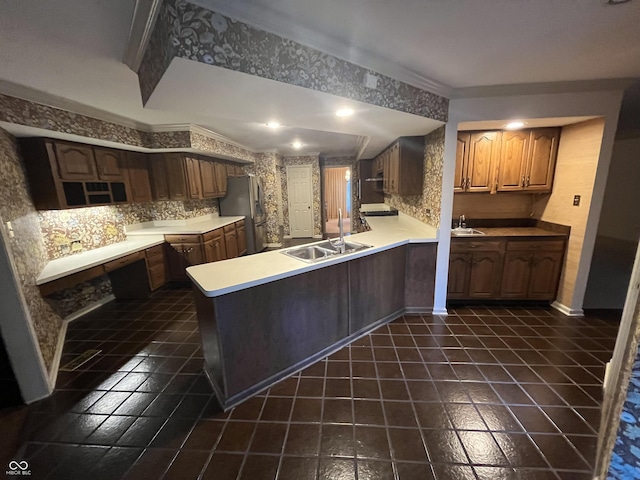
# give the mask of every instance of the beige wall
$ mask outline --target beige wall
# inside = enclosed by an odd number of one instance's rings
[[[600,153],[604,129],[604,118],[596,119],[564,127],[560,138],[553,190],[552,194],[536,201],[534,207],[534,217],[548,222],[571,226],[571,231],[556,302],[566,306],[573,305],[575,287],[578,276],[588,274],[579,270],[580,262],[583,251],[583,244],[591,205],[592,195]],[[573,206],[574,195],[581,195],[580,207]]]
[[[467,219],[481,218],[486,219],[525,218],[532,216],[534,203],[536,196],[531,194],[515,193],[509,193],[503,192],[496,194],[483,193],[457,194],[454,195],[453,209],[453,219],[456,220],[459,216],[464,214]]]

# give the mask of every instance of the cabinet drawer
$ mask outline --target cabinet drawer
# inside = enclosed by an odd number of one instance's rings
[[[502,249],[503,242],[496,240],[489,241],[481,240],[475,240],[471,241],[463,240],[464,241],[456,240],[451,241],[451,252],[460,253],[478,251],[498,251]]]
[[[148,267],[152,267],[152,266],[160,264],[164,264],[165,260],[165,256],[161,253],[150,257],[148,255],[146,260],[147,262]]]
[[[228,225],[224,227],[224,233],[227,233],[234,232],[236,227],[235,228],[235,223]]]
[[[244,228],[245,226],[245,221],[243,220],[236,222],[235,223],[236,228]]]
[[[149,259],[156,256],[163,256],[164,254],[164,244],[161,244],[156,246],[149,248],[145,251],[146,257]]]
[[[127,265],[135,262],[144,258],[144,254],[141,250],[141,252],[137,252],[126,256],[121,258],[104,264],[104,268],[106,272],[109,272],[118,269]]]
[[[203,242],[205,243],[209,241],[222,238],[224,230],[222,228],[218,228],[220,229],[213,230],[204,234],[203,237]]]
[[[165,240],[169,243],[173,244],[178,243],[201,243],[201,235],[191,234],[193,235],[165,235]]]
[[[511,240],[507,242],[507,251],[564,251],[564,240],[546,240],[542,239],[540,240],[535,240],[515,241]]]

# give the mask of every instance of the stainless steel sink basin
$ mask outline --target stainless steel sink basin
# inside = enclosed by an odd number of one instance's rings
[[[452,235],[457,236],[480,236],[485,235],[485,233],[479,230],[478,230],[471,228],[464,228],[458,227],[453,229],[452,230]]]
[[[305,245],[298,247],[282,250],[281,253],[308,263],[313,263],[337,256],[344,255],[340,252],[339,248],[329,241],[326,241],[321,243],[312,245]],[[352,253],[371,247],[370,245],[361,244],[356,242],[345,242],[345,250],[344,254]]]

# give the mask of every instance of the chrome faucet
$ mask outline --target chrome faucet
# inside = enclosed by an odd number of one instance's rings
[[[461,228],[466,228],[466,221],[464,213],[463,215],[460,215],[459,219],[459,223],[458,227]]]
[[[342,212],[341,208],[338,208],[338,213],[339,235],[339,239],[337,242],[333,241],[331,243],[333,246],[338,248],[340,253],[343,254],[345,253],[345,245],[343,227],[343,219]]]

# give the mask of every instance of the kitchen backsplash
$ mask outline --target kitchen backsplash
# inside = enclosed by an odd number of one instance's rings
[[[201,200],[151,202],[125,205],[93,207],[67,210],[39,211],[38,216],[43,241],[50,261],[83,251],[91,250],[126,240],[125,225],[161,220],[187,219],[219,212],[217,199]]]

